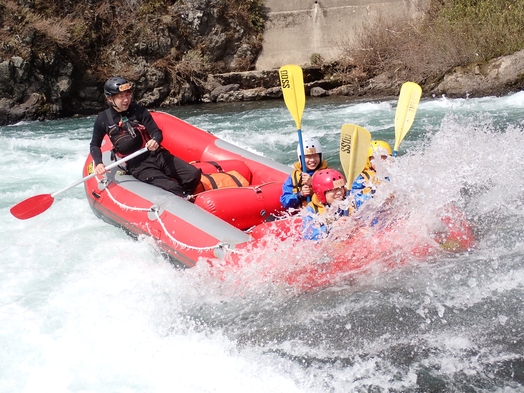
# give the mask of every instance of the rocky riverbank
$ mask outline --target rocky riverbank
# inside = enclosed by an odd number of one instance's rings
[[[524,49],[512,55],[498,58],[484,64],[471,64],[466,67],[458,67],[447,74],[437,83],[426,85],[422,82],[423,96],[474,97],[493,95],[502,95],[518,91],[524,88]],[[246,101],[273,99],[282,98],[279,80],[278,70],[234,72],[210,75],[204,83],[201,96],[194,98],[194,102],[204,102],[208,103]],[[318,67],[304,67],[304,79],[307,95],[316,97],[329,96],[344,96],[358,98],[378,99],[397,95],[403,80],[399,80],[390,75],[384,74],[370,80],[363,86],[359,85],[343,84],[328,77],[329,73]],[[22,120],[31,120],[61,117],[60,107],[47,101],[45,94],[34,91],[19,105],[14,99],[0,98],[0,126]],[[79,113],[86,114],[96,113],[105,107],[102,86],[81,88]],[[0,63],[0,84],[10,75],[24,76],[25,62],[20,58],[15,57]],[[73,86],[70,68],[64,67],[57,89],[59,94],[67,93]],[[158,95],[154,87],[151,92],[147,90],[142,94],[138,91],[137,101],[149,107],[156,105]]]
[[[110,76],[122,75],[135,83],[135,97],[149,106],[164,107],[199,102],[206,92],[204,86],[207,75],[252,69],[261,49],[267,11],[262,0],[203,0],[179,1],[141,0],[137,1],[117,0],[56,1],[52,0],[7,0],[0,2],[0,125],[24,120],[47,119],[95,113],[106,106],[102,90],[104,81]]]
[[[474,97],[494,95],[498,96],[518,91],[524,88],[524,49],[512,55],[498,58],[484,64],[474,63],[466,67],[458,67],[442,77],[440,81],[429,84],[420,83],[423,89],[423,96]],[[277,70],[259,72],[255,71],[214,75],[210,75],[206,84],[206,92],[202,98],[202,102],[227,102],[269,99],[282,97]],[[400,80],[391,75],[385,73],[367,81],[364,86],[353,84],[342,84],[335,80],[328,77],[329,73],[321,68],[306,68],[304,70],[304,79],[307,95],[316,97],[331,96],[343,96],[376,99],[397,95],[404,80]]]
[[[0,4],[0,126],[24,120],[41,120],[97,113],[106,107],[102,84],[111,75],[122,75],[135,83],[135,100],[150,108],[162,108],[201,102],[209,103],[277,99],[282,97],[277,70],[251,71],[262,50],[262,41],[267,13],[263,0],[194,0],[190,2],[174,2],[168,6],[158,1],[139,1],[134,8],[126,1],[89,0],[80,2],[68,0],[57,3],[51,0],[9,0]],[[421,84],[425,96],[467,97],[506,94],[524,87],[524,50],[512,55],[455,69],[430,82],[412,80]],[[320,64],[315,67],[303,65],[306,93],[317,97],[338,95],[363,99],[379,99],[397,95],[401,85],[407,77],[384,73],[367,80],[362,79],[348,84],[336,64]]]

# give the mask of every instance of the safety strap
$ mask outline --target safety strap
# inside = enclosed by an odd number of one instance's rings
[[[108,121],[107,126],[108,124],[108,128],[114,127],[116,125],[114,121],[109,107],[104,111],[105,113]],[[117,156],[117,152],[115,146],[111,151],[111,158],[110,156],[111,161],[115,161],[119,158],[123,158]],[[117,166],[121,169],[121,170],[127,174],[128,172],[125,163],[123,164]]]
[[[208,163],[214,166],[217,170],[217,172],[224,172],[223,169],[217,162],[213,161],[205,161]]]
[[[202,173],[202,176],[204,176],[208,179],[211,184],[214,190],[218,188],[218,186],[215,180],[211,175]],[[243,187],[242,183],[233,175],[227,172],[220,172],[229,176],[235,183],[238,187]]]

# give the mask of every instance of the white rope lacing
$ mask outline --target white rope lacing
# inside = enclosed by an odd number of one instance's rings
[[[147,208],[133,207],[120,202],[114,197],[107,187],[108,183],[107,179],[100,179],[96,177],[99,183],[103,183],[104,185],[103,191],[106,191],[111,200],[118,206],[122,209],[126,211],[138,211],[149,212],[153,213],[160,224],[165,234],[173,243],[176,246],[183,249],[190,249],[195,250],[199,252],[210,251],[217,249],[220,249],[234,253],[239,253],[238,250],[231,249],[229,244],[220,242],[215,245],[206,247],[197,247],[183,243],[178,240],[171,235],[165,225],[159,214],[160,209],[158,206],[154,206]]]

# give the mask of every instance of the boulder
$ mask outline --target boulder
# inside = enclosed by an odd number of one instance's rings
[[[464,97],[507,94],[505,93],[524,88],[524,49],[511,55],[497,58],[485,63],[473,63],[464,67],[457,67],[447,74],[431,93],[438,95],[446,95],[452,97]]]

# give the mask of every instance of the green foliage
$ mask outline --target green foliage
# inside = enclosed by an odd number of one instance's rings
[[[469,43],[469,46],[475,49],[474,56],[482,60],[487,60],[494,57],[512,53],[524,48],[524,35],[523,31],[524,15],[524,2],[519,0],[447,0],[433,21],[435,29],[448,32],[448,34],[454,35]]]

